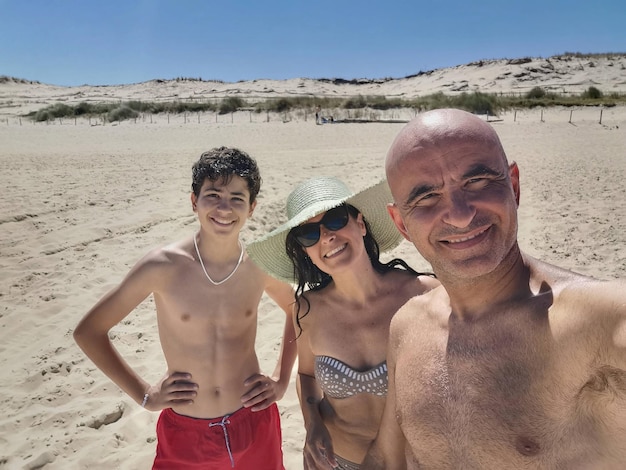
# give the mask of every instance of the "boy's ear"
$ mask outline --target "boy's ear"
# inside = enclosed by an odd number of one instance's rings
[[[194,192],[191,192],[191,196],[190,196],[192,207],[194,213],[197,212],[197,198]]]
[[[257,204],[257,202],[256,200],[250,204],[250,208],[249,212],[248,217],[251,217],[253,214],[255,208]]]

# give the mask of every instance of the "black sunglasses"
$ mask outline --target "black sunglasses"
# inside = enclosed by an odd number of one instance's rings
[[[316,244],[320,238],[320,231],[321,225],[332,231],[336,231],[342,229],[347,225],[349,218],[349,213],[346,204],[328,210],[319,222],[308,223],[295,227],[292,231],[297,242],[303,247],[310,247]]]

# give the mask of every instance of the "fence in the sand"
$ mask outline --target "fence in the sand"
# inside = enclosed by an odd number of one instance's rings
[[[406,123],[421,112],[417,109],[405,108],[378,110],[368,108],[356,109],[335,108],[322,110],[317,121],[314,111],[303,109],[294,109],[284,112],[272,112],[244,109],[224,114],[213,112],[160,113],[156,114],[142,113],[138,117],[117,121],[108,121],[106,116],[81,116],[57,118],[46,121],[36,122],[26,117],[16,116],[8,116],[0,117],[0,125],[9,126],[48,126],[52,125],[95,126],[127,126],[141,124],[196,125],[208,126],[217,125],[237,125],[247,123],[277,123],[308,122],[312,124],[379,123]],[[626,106],[616,106],[612,107],[568,107],[512,109],[500,112],[497,116],[485,115],[486,120],[492,122],[560,122],[572,124],[579,122],[595,122],[599,124],[616,124],[626,122]]]

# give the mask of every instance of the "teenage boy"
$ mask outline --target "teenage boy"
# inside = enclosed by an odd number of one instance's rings
[[[190,468],[215,469],[231,468],[276,470],[284,468],[282,461],[280,418],[275,401],[282,397],[288,385],[296,352],[291,316],[293,299],[293,289],[266,274],[249,259],[239,237],[240,231],[254,210],[261,180],[256,162],[244,152],[234,148],[221,147],[205,152],[193,166],[191,203],[200,223],[200,230],[192,236],[151,251],[134,266],[120,284],[104,296],[81,320],[74,333],[75,340],[88,357],[114,382],[140,405],[151,411],[161,411],[157,425],[157,447],[153,469]],[[161,346],[167,363],[167,373],[157,384],[149,384],[134,371],[115,349],[108,336],[109,330],[125,318],[151,293],[154,297]],[[264,290],[287,314],[279,360],[272,377],[262,374],[254,347],[257,328],[257,309]]]

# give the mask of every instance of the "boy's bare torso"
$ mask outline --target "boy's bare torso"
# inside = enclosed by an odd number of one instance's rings
[[[155,254],[161,275],[154,293],[161,344],[166,359],[169,372],[186,372],[192,375],[191,381],[199,385],[194,403],[171,407],[178,413],[189,416],[207,418],[224,416],[242,407],[241,396],[247,391],[243,384],[246,379],[259,372],[259,363],[254,349],[257,324],[257,307],[264,290],[264,276],[246,256],[233,277],[217,287],[209,282],[193,254],[193,243],[187,240],[164,248]]]
[[[586,305],[580,293],[572,295],[565,282],[558,281],[544,286],[532,298],[497,306],[491,314],[474,321],[463,321],[451,316],[447,297],[441,288],[415,300],[398,313],[394,338],[398,346],[395,369],[396,403],[397,418],[409,445],[408,468],[445,468],[614,469],[622,468],[626,459],[626,359],[615,350],[612,334],[615,325],[594,321],[594,305]],[[417,320],[414,313],[420,310],[429,312]]]

